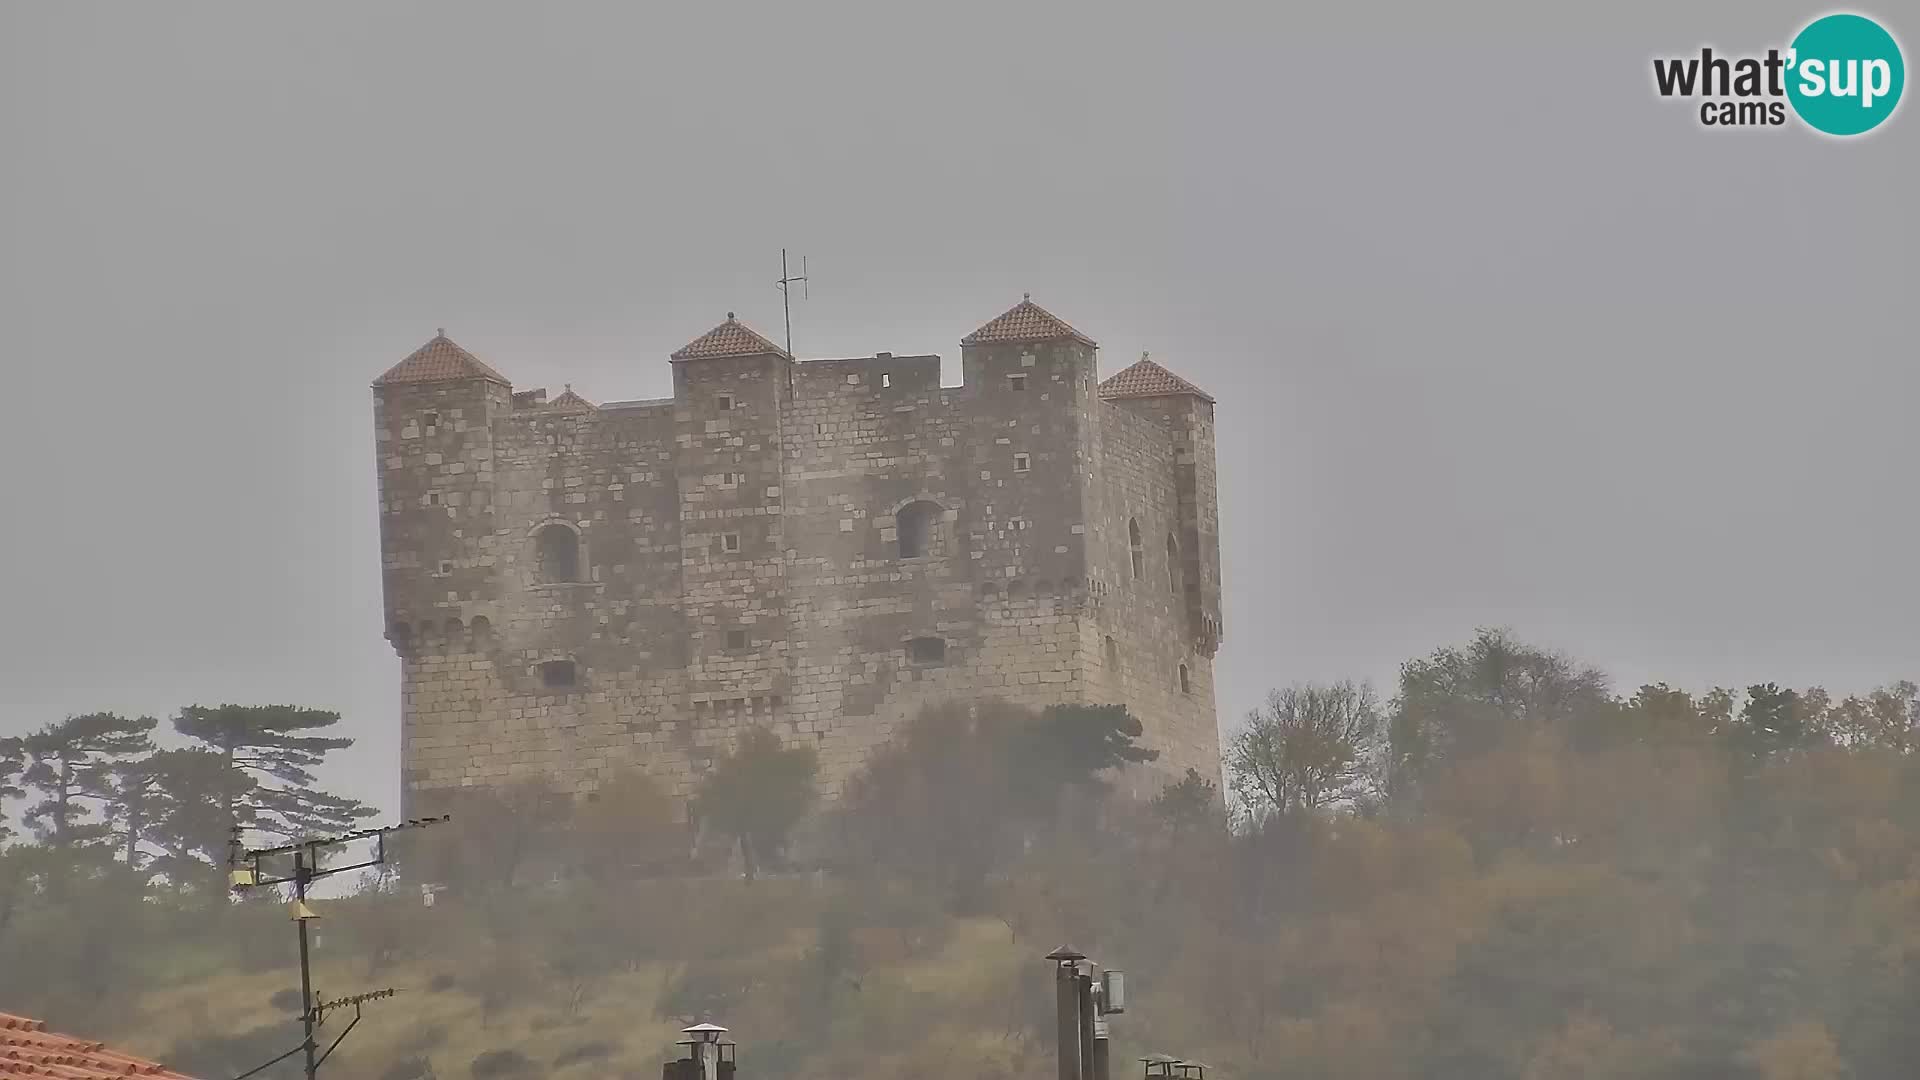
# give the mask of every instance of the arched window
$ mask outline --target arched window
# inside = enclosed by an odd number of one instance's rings
[[[1144,575],[1144,551],[1141,531],[1138,524],[1137,519],[1129,518],[1128,531],[1131,560],[1132,575],[1136,580]]]
[[[543,584],[579,581],[579,542],[577,534],[569,526],[555,523],[541,527],[535,535],[538,557],[538,581]]]
[[[895,520],[898,555],[902,559],[923,557],[932,553],[936,545],[938,525],[943,509],[931,501],[922,500],[910,503],[896,511]]]
[[[476,615],[471,621],[469,629],[475,643],[485,643],[491,641],[491,626],[490,621],[485,615]]]
[[[1166,539],[1167,570],[1171,596],[1179,597],[1184,595],[1183,568],[1177,538],[1170,532]]]
[[[1181,663],[1178,667],[1178,684],[1179,688],[1182,693],[1191,693],[1191,687],[1189,669],[1185,663]]]

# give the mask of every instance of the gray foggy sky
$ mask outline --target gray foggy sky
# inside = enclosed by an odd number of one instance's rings
[[[1311,10],[967,4],[841,6],[8,4],[0,7],[0,359],[12,408],[0,431],[9,488],[0,550],[0,733],[99,708],[164,715],[183,703],[290,701],[338,708],[360,743],[331,781],[393,808],[399,664],[382,638],[369,381],[443,327],[523,388],[569,382],[594,401],[670,394],[667,353],[733,311],[777,337],[779,248],[809,255],[813,295],[795,311],[801,355],[938,352],[956,363],[958,338],[1027,292],[1101,342],[1103,374],[1146,351],[1217,396],[1227,637],[1217,668],[1225,723],[1277,682],[1355,676],[1389,685],[1398,662],[1497,623],[1606,667],[1623,687],[1656,677],[1693,687],[1771,679],[1844,691],[1920,674],[1915,333],[1916,103],[1867,140],[1825,141],[1802,129],[1714,132],[1651,90],[1650,57],[1778,46],[1820,8],[1743,3],[1415,8],[1327,4]],[[1920,16],[1884,5],[1911,63]]]

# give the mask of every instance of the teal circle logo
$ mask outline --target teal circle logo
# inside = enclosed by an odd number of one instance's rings
[[[1789,52],[1787,96],[1799,118],[1814,129],[1833,136],[1854,136],[1870,131],[1886,120],[1896,109],[1904,87],[1904,58],[1898,43],[1880,24],[1864,16],[1843,13],[1824,16],[1807,25],[1792,41]]]

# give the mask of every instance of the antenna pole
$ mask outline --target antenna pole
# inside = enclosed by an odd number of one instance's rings
[[[783,295],[783,314],[785,323],[786,351],[789,358],[793,357],[793,350],[791,326],[790,285],[794,283],[801,283],[810,290],[810,286],[805,286],[808,280],[805,255],[803,258],[802,275],[794,276],[790,274],[787,249],[782,248],[782,276],[776,283]]]

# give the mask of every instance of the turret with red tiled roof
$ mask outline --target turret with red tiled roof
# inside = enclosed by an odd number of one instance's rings
[[[733,312],[729,312],[725,321],[671,354],[670,360],[681,361],[769,355],[786,357],[785,351],[738,320]]]
[[[1215,399],[1196,386],[1149,359],[1149,355],[1143,352],[1139,361],[1104,381],[1098,387],[1099,397],[1104,400],[1115,400],[1176,395],[1192,395],[1210,403]]]
[[[1095,348],[1098,343],[1031,301],[1030,294],[1023,294],[1023,300],[1012,308],[986,323],[962,339],[962,346],[973,345],[1036,342],[1067,339]]]
[[[160,1080],[193,1080],[157,1063],[109,1049],[101,1042],[76,1038],[47,1031],[44,1022],[0,1012],[0,1077],[32,1077],[59,1080],[106,1080],[119,1077],[148,1077]]]
[[[436,336],[374,381],[374,387],[395,385],[478,379],[509,385],[508,380],[469,352],[449,339],[443,327]]]

